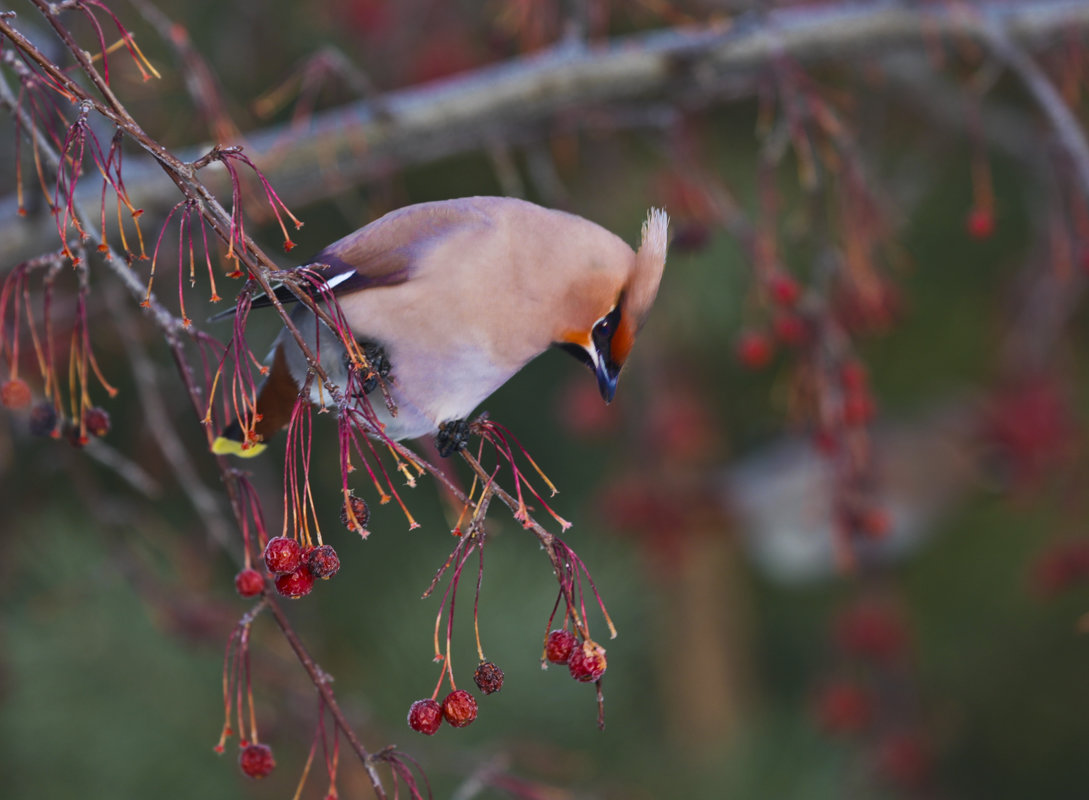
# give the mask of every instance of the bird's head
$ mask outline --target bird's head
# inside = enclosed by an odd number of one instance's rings
[[[640,248],[633,255],[629,249],[624,264],[618,267],[599,271],[584,285],[579,285],[577,301],[570,305],[579,309],[579,324],[564,331],[556,344],[584,363],[595,373],[600,393],[606,402],[612,402],[620,372],[632,348],[636,334],[643,325],[656,296],[664,268],[668,241],[668,216],[662,209],[651,209],[642,227]]]

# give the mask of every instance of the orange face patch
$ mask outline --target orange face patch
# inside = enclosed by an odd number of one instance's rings
[[[610,359],[616,364],[621,365],[625,363],[634,343],[635,331],[627,315],[621,315],[620,321],[610,343]]]

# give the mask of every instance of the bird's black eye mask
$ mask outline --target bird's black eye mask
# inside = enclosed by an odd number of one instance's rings
[[[620,316],[620,308],[619,303],[606,315],[597,321],[591,331],[591,344],[600,357],[608,359],[611,341],[619,324]],[[581,362],[593,371],[597,369],[590,353],[582,345],[572,342],[555,342],[552,346],[564,351]]]
[[[619,326],[620,318],[620,307],[618,303],[611,311],[594,325],[591,334],[592,343],[600,358],[612,365],[611,350],[611,341]]]

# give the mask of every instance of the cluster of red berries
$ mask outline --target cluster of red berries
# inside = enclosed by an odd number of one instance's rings
[[[601,677],[607,669],[606,650],[591,639],[579,641],[576,635],[565,629],[558,629],[550,632],[546,641],[545,654],[548,662],[567,665],[572,678],[580,682],[595,682]]]
[[[410,708],[407,719],[409,727],[413,730],[429,736],[436,734],[444,720],[454,728],[466,727],[476,719],[478,710],[477,701],[468,691],[461,689],[453,689],[440,704],[434,697],[415,701]],[[474,681],[482,693],[486,695],[499,691],[503,686],[504,673],[497,665],[489,661],[482,661],[474,674]]]
[[[791,347],[801,346],[809,337],[809,324],[796,308],[802,293],[801,287],[792,276],[777,271],[767,280],[766,290],[774,309],[770,330],[750,329],[741,333],[735,344],[735,354],[741,364],[748,369],[757,370],[767,366],[774,356],[775,342]]]
[[[274,583],[276,590],[282,595],[295,600],[311,593],[316,579],[328,579],[339,571],[340,561],[333,547],[327,544],[304,548],[296,540],[283,536],[270,539],[264,553],[264,561],[268,572],[275,576]],[[254,597],[264,590],[264,577],[256,570],[247,567],[235,576],[235,588],[242,597]]]

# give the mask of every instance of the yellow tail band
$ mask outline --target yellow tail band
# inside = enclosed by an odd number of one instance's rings
[[[267,448],[267,445],[260,443],[245,443],[221,436],[214,439],[211,449],[212,453],[216,455],[231,455],[243,458],[249,458],[257,456]]]

